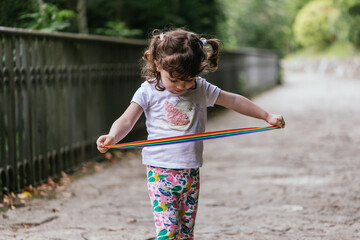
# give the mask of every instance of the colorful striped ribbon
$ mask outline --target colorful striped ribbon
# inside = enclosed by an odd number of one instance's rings
[[[176,144],[178,143],[189,142],[207,140],[238,135],[267,131],[281,128],[277,126],[269,126],[267,127],[261,127],[245,128],[225,130],[209,132],[194,134],[178,136],[157,139],[147,140],[143,140],[126,143],[117,144],[108,146],[108,148],[124,149],[131,148],[139,148],[156,146],[163,145]]]

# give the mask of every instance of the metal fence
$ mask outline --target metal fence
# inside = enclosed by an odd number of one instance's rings
[[[86,161],[92,160],[99,156],[94,142],[98,136],[108,131],[112,123],[126,109],[133,94],[142,82],[139,61],[146,46],[146,41],[121,39],[107,37],[60,33],[50,34],[34,31],[0,27],[0,193],[0,198],[4,193],[21,191],[26,185],[37,185],[48,179],[59,177],[62,171],[68,172]],[[209,74],[208,79],[223,89],[235,92],[251,93],[260,88],[265,89],[277,84],[279,73],[278,65],[279,59],[277,54],[269,51],[251,50],[241,50],[232,52],[224,52],[221,58],[218,72]],[[145,133],[143,118],[125,140],[133,140]]]

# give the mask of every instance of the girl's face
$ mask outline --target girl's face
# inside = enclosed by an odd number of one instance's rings
[[[164,87],[169,91],[175,94],[180,94],[194,86],[195,81],[195,77],[188,80],[181,80],[174,78],[172,78],[168,72],[164,70],[159,68],[158,70],[160,73],[162,82]]]

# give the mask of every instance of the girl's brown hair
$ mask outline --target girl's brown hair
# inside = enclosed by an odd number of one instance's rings
[[[220,40],[216,39],[208,39],[202,38],[197,34],[180,28],[168,31],[153,30],[152,37],[149,47],[145,52],[143,57],[144,63],[142,70],[142,76],[148,81],[152,83],[156,82],[156,89],[162,91],[165,89],[160,83],[161,81],[160,72],[158,72],[156,63],[163,69],[169,73],[169,75],[183,81],[193,78],[203,73],[216,70],[218,65],[218,60],[220,49]]]

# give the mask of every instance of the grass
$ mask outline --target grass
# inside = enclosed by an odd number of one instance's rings
[[[317,58],[321,57],[336,58],[341,58],[360,57],[360,49],[356,49],[356,47],[352,44],[348,42],[336,42],[331,45],[326,47],[322,46],[315,46],[300,50],[294,53],[292,53],[286,56],[285,59],[300,58]]]

